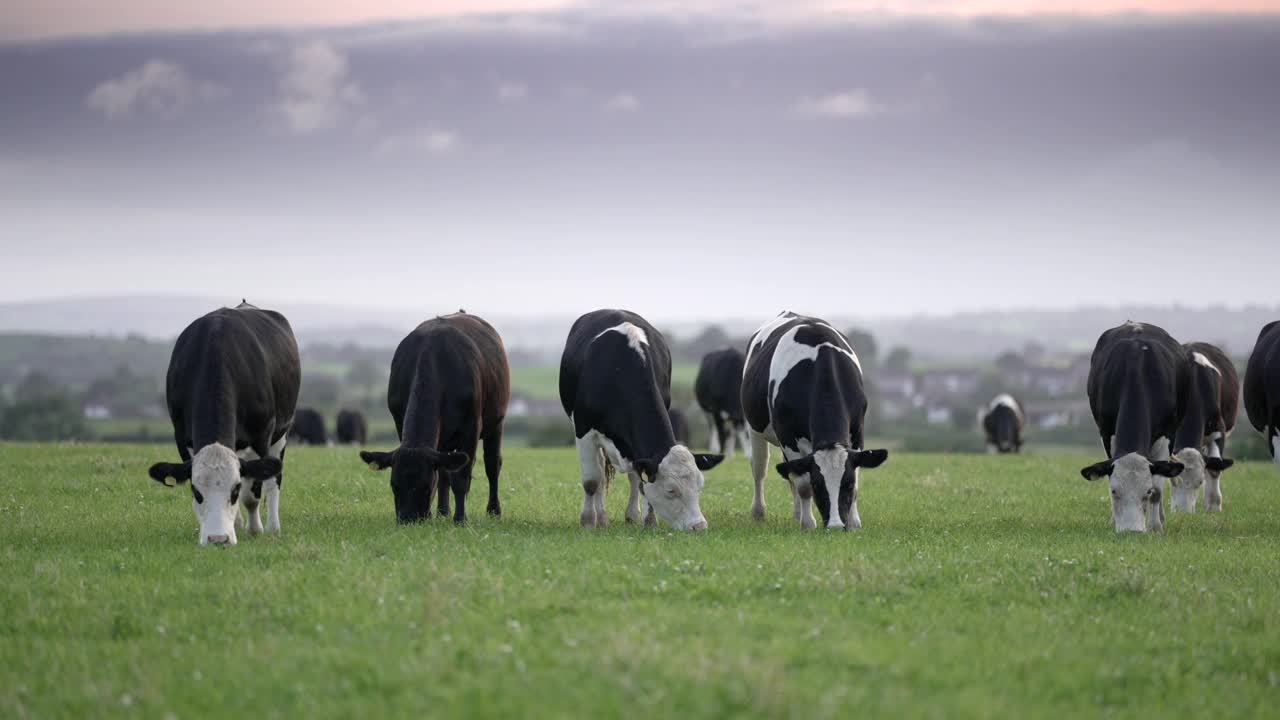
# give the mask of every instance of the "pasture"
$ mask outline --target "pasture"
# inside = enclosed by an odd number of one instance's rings
[[[1280,691],[1280,477],[1269,463],[1243,463],[1225,474],[1225,514],[1170,515],[1164,534],[1118,536],[1110,529],[1107,482],[1085,483],[1077,469],[1098,459],[1087,455],[960,456],[895,453],[883,468],[863,473],[860,532],[800,531],[791,518],[787,488],[772,471],[767,483],[770,518],[763,525],[749,519],[750,473],[740,456],[709,472],[702,503],[711,530],[689,535],[622,524],[626,488],[616,484],[608,500],[611,527],[591,533],[576,526],[581,497],[574,450],[509,450],[503,475],[503,519],[476,516],[466,528],[442,521],[397,528],[386,474],[369,471],[347,447],[290,449],[281,504],[282,536],[243,537],[235,548],[197,547],[189,490],[164,488],[146,477],[148,464],[174,454],[164,445],[0,445],[0,717],[191,717],[424,716],[512,717],[737,716],[803,717],[1160,716],[1250,717],[1274,714]],[[483,509],[484,475],[477,471],[470,508]]]

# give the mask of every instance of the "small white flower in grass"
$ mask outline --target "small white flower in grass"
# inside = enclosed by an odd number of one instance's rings
[[[121,705],[128,707],[133,706],[133,697],[127,693],[121,696],[120,701]]]
[[[519,634],[522,630],[522,626],[517,620],[513,619],[508,619],[507,626],[514,632]]]

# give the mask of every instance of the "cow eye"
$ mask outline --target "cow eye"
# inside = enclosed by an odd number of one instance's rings
[[[204,499],[202,494],[197,490],[193,484],[191,488],[193,496],[197,504],[202,504]]]
[[[672,488],[665,492],[667,497],[672,498],[680,497],[680,493],[678,489]]]
[[[241,489],[242,483],[236,483],[233,487],[231,493],[229,497],[229,504],[234,505],[237,503],[239,494]]]
[[[1111,496],[1114,498],[1119,499],[1119,495],[1118,491],[1113,489],[1112,491],[1111,489]]]

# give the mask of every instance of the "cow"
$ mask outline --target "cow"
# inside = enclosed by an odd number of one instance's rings
[[[765,517],[763,485],[771,444],[781,447],[784,461],[775,468],[792,488],[793,516],[804,528],[816,528],[811,505],[815,499],[825,528],[858,529],[862,525],[857,506],[859,468],[878,468],[889,457],[885,449],[864,449],[864,423],[868,405],[859,358],[843,335],[823,320],[786,311],[759,328],[748,343],[741,395],[751,442],[749,455],[754,484],[752,514],[757,520]]]
[[[1170,460],[1170,446],[1185,412],[1191,373],[1188,360],[1180,344],[1159,326],[1136,322],[1129,322],[1102,333],[1092,354],[1087,387],[1089,403],[1108,459],[1081,469],[1081,474],[1087,481],[1109,476],[1113,525],[1117,532],[1163,530],[1164,516],[1159,477],[1172,478],[1185,470],[1180,462]]]
[[[668,410],[674,438],[677,443],[687,447],[690,443],[690,430],[687,417],[683,411],[678,408],[673,407]]]
[[[193,321],[176,339],[166,377],[166,402],[181,463],[156,463],[149,468],[151,478],[166,485],[189,482],[202,545],[236,545],[236,525],[244,526],[239,507],[246,509],[250,535],[265,530],[259,514],[260,499],[265,496],[267,508],[266,532],[280,532],[279,499],[283,476],[283,458],[299,392],[301,371],[298,348],[290,325],[283,315],[242,302],[238,307],[217,309]]]
[[[986,407],[982,420],[982,425],[985,431],[988,451],[992,453],[1019,453],[1023,443],[1022,433],[1025,423],[1025,414],[1021,403],[1010,394],[1005,393],[997,396]]]
[[[307,407],[297,408],[294,416],[292,429],[290,431],[290,441],[299,445],[317,445],[322,446],[327,445],[328,441],[323,415],[313,408]]]
[[[448,490],[452,490],[454,503],[453,520],[460,525],[466,521],[465,501],[470,487],[477,444],[483,441],[484,465],[489,484],[487,512],[494,517],[502,514],[498,492],[502,464],[501,445],[504,421],[510,396],[510,374],[504,344],[495,329],[481,318],[461,311],[422,322],[401,341],[393,356],[388,384],[388,405],[401,445],[391,452],[361,451],[360,458],[375,470],[391,469],[391,484],[398,523],[418,522],[430,518],[432,499],[439,488],[438,511],[441,516],[449,516]]]
[[[1183,351],[1190,360],[1191,379],[1184,415],[1173,440],[1173,458],[1185,466],[1181,474],[1170,478],[1170,509],[1194,512],[1200,490],[1203,485],[1206,509],[1211,512],[1222,511],[1222,498],[1220,480],[1222,472],[1233,464],[1234,460],[1224,457],[1226,442],[1234,428],[1239,410],[1240,384],[1233,363],[1220,348],[1208,343],[1196,342],[1183,345]]]
[[[339,443],[363,446],[367,443],[367,423],[365,417],[360,411],[352,409],[341,409],[338,414],[336,420],[336,438]]]
[[[745,360],[742,352],[733,347],[709,353],[702,358],[695,384],[695,395],[699,406],[705,414],[709,428],[709,450],[714,453],[722,452],[729,457],[734,456],[735,442],[743,447],[744,452],[748,450],[745,420],[741,397],[741,387]]]
[[[1244,402],[1247,416],[1254,428],[1263,433],[1274,462],[1280,469],[1280,321],[1273,321],[1262,328],[1247,364],[1243,388]]]
[[[580,316],[571,327],[560,364],[559,389],[562,406],[573,425],[584,494],[579,524],[588,528],[607,526],[605,498],[608,483],[615,469],[628,474],[631,492],[625,516],[627,522],[657,523],[654,515],[679,530],[704,530],[708,525],[698,502],[705,483],[704,473],[724,458],[715,454],[695,454],[675,440],[668,411],[670,405],[671,355],[664,337],[642,317],[627,310],[601,309]]]

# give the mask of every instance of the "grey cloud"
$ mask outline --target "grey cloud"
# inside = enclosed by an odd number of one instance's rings
[[[195,80],[179,64],[157,59],[152,59],[118,77],[106,80],[94,87],[85,100],[87,106],[112,120],[128,117],[138,113],[176,114],[194,101],[212,99],[225,94],[224,89],[212,84]]]

